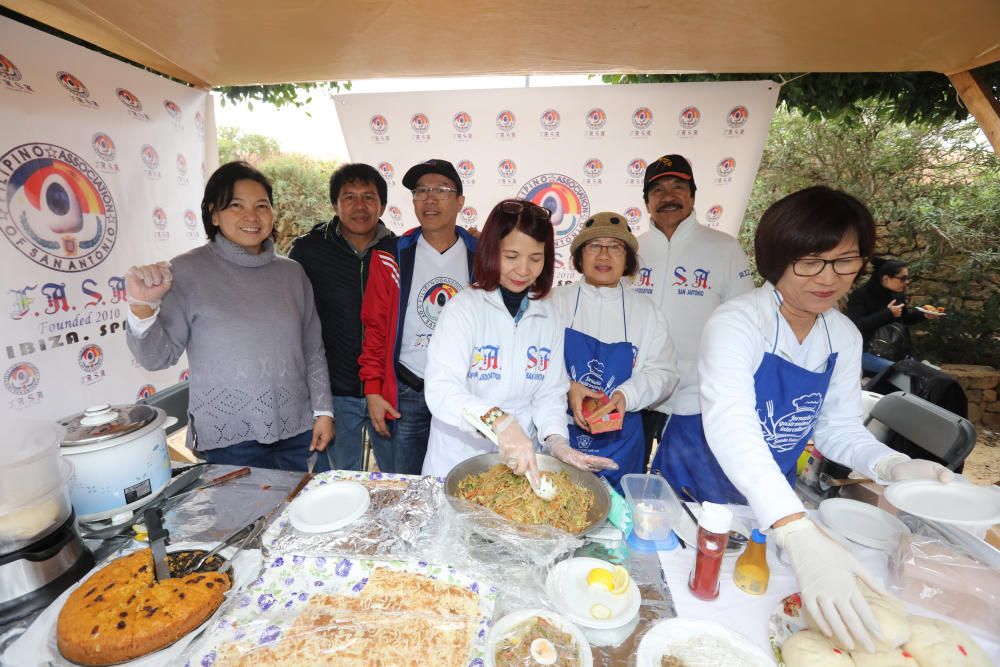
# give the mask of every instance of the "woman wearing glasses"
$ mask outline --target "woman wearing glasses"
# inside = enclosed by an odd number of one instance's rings
[[[644,447],[641,410],[668,397],[678,383],[676,356],[664,316],[649,297],[637,293],[623,282],[623,276],[633,276],[638,268],[638,241],[629,229],[625,217],[616,213],[601,212],[587,220],[571,245],[572,267],[584,276],[578,283],[557,288],[552,297],[565,328],[564,341],[566,367],[570,378],[569,403],[569,436],[572,449],[567,455],[576,467],[598,472],[617,488],[622,475],[645,472]],[[612,411],[623,416],[620,430],[597,432],[590,426]],[[610,398],[610,402],[595,412],[584,414],[584,400]]]
[[[872,258],[872,274],[869,280],[848,296],[846,313],[862,334],[863,344],[862,367],[865,372],[877,373],[903,358],[911,352],[909,335],[906,326],[939,316],[910,309],[906,304],[906,290],[911,280],[907,263],[901,260],[884,258]],[[877,339],[884,342],[873,344]]]
[[[555,455],[569,449],[565,410],[568,385],[563,364],[562,326],[551,300],[545,299],[551,288],[555,263],[553,231],[549,210],[522,200],[510,199],[499,202],[489,214],[480,236],[473,266],[474,283],[451,298],[440,314],[428,351],[425,378],[425,398],[432,415],[429,441],[422,474],[442,476],[458,463],[476,455],[498,450],[511,470],[537,482],[536,442],[542,442]]]
[[[852,554],[812,524],[794,490],[796,462],[811,435],[824,455],[882,483],[918,477],[948,481],[953,474],[935,462],[912,460],[877,441],[863,425],[860,380],[861,338],[854,325],[834,307],[847,292],[872,250],[875,233],[872,215],[862,203],[846,193],[818,186],[796,192],[776,202],[763,214],[754,241],[758,269],[767,282],[762,286],[719,307],[706,324],[698,356],[703,433],[690,433],[683,451],[670,451],[666,478],[677,486],[692,488],[700,500],[749,504],[761,526],[772,528],[777,544],[787,552],[802,591],[803,602],[826,635],[835,634],[844,647],[853,648],[856,642],[871,652],[878,626],[855,581],[855,576],[878,588]]]

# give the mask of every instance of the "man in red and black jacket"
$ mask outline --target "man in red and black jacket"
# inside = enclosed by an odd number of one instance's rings
[[[394,248],[374,252],[361,314],[365,332],[359,364],[368,409],[374,429],[382,436],[391,438],[389,450],[377,447],[375,452],[381,471],[420,475],[429,435],[431,416],[424,400],[423,381],[427,348],[441,310],[453,295],[470,285],[476,239],[455,223],[464,203],[462,182],[453,165],[446,160],[432,159],[408,169],[401,183],[413,192],[414,209],[420,225],[394,240]]]
[[[362,469],[362,428],[368,420],[367,406],[359,376],[358,358],[361,352],[363,331],[360,317],[364,293],[374,252],[395,248],[395,235],[379,220],[386,207],[387,185],[380,173],[369,164],[343,164],[332,175],[330,181],[330,198],[336,215],[332,220],[318,224],[307,233],[294,240],[288,256],[302,265],[312,284],[317,311],[322,325],[322,333],[334,402],[335,436],[327,451],[332,451],[333,469],[358,470]],[[388,449],[388,440],[369,427],[373,450]]]

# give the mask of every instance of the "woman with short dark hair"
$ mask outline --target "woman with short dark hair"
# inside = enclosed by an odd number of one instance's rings
[[[550,300],[544,298],[551,289],[555,266],[554,239],[549,210],[524,200],[506,199],[494,206],[481,232],[473,266],[474,284],[453,297],[441,311],[428,351],[425,381],[425,398],[432,417],[428,447],[422,471],[425,475],[446,475],[457,463],[477,455],[499,450],[506,464],[515,472],[537,482],[536,442],[557,457],[569,451],[565,413],[567,384],[563,362],[562,325]],[[497,446],[479,433],[487,428],[497,440]]]
[[[877,587],[852,554],[810,522],[794,489],[797,460],[811,437],[824,455],[884,484],[916,477],[948,482],[953,473],[933,462],[911,459],[878,442],[862,424],[861,367],[861,337],[851,321],[835,308],[867,261],[874,243],[874,222],[865,205],[846,193],[819,186],[795,192],[770,206],[762,217],[754,240],[757,264],[768,283],[719,307],[708,320],[700,346],[698,366],[703,427],[670,440],[664,474],[676,488],[689,487],[700,500],[750,505],[761,527],[772,528],[776,542],[789,555],[806,607],[825,635],[836,634],[843,646],[853,650],[856,641],[871,651],[878,626],[855,580],[855,576]]]
[[[325,355],[311,285],[299,263],[275,255],[271,182],[246,162],[232,162],[219,167],[208,180],[201,208],[208,243],[166,262],[132,267],[126,272],[128,346],[138,362],[149,371],[171,367],[186,351],[190,368],[188,445],[209,462],[304,471],[311,451],[323,451],[333,436],[332,401]],[[315,470],[329,470],[329,462],[324,454]]]

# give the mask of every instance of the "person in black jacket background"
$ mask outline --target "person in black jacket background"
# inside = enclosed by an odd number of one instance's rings
[[[359,375],[358,359],[361,353],[363,330],[361,319],[361,306],[373,249],[391,251],[395,236],[380,219],[387,205],[387,183],[375,167],[360,163],[343,164],[335,170],[330,179],[330,200],[336,214],[332,220],[315,225],[309,232],[293,241],[289,257],[302,265],[312,285],[326,353],[333,397],[335,436],[331,445],[334,469],[362,470],[362,427],[370,421]],[[370,426],[368,430],[374,447],[382,437]]]
[[[847,303],[846,313],[862,334],[864,349],[862,360],[863,371],[877,373],[911,353],[906,326],[928,319],[936,319],[936,315],[926,314],[908,307],[906,303],[906,290],[911,280],[908,264],[902,260],[876,257],[871,260],[873,271],[868,281],[849,295]],[[899,350],[898,358],[892,359],[873,353],[870,349],[877,332],[888,325],[898,325],[898,340],[904,341],[905,349]],[[886,332],[890,338],[893,332]]]

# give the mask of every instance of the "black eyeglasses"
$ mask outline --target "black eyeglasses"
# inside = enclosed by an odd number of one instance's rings
[[[802,258],[792,262],[792,268],[795,275],[802,277],[812,277],[818,275],[824,271],[827,265],[831,265],[837,275],[851,275],[859,272],[864,264],[865,258],[861,256],[855,256],[828,260],[812,257]]]
[[[900,276],[893,276],[891,277],[902,282],[907,283],[911,282],[912,278],[908,275],[904,275]]]
[[[431,198],[435,200],[440,200],[447,199],[453,193],[458,193],[457,189],[444,186],[429,187],[421,186],[413,189],[412,199],[415,201],[422,201]]]
[[[545,207],[539,206],[531,202],[520,200],[505,200],[500,203],[500,208],[502,212],[514,215],[519,215],[526,211],[530,212],[535,217],[549,222],[551,218],[551,211]]]

